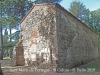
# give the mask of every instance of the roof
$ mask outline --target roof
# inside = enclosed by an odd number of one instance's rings
[[[85,24],[73,15],[69,12],[63,7],[60,5],[56,3],[45,3],[41,4],[36,4],[32,6],[32,7],[24,17],[21,21],[20,24],[24,21],[28,14],[32,11],[35,6],[39,6],[48,5],[54,5],[69,15],[75,19],[87,28],[93,32],[98,35],[97,33]]]

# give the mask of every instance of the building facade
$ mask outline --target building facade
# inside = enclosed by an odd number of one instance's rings
[[[99,46],[98,41],[98,35],[91,29],[83,23],[70,13],[58,4],[37,4],[32,7],[27,15],[22,19],[21,24],[21,29],[19,42],[17,46],[15,48],[15,56],[16,60],[15,64],[18,65],[27,65],[25,66],[34,65],[44,65],[42,64],[49,65],[53,65],[57,67],[70,68],[80,65],[85,64],[94,60],[98,59],[100,56]]]

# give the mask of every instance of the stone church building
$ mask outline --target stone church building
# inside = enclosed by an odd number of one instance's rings
[[[77,66],[82,65],[100,58],[100,52],[98,44],[98,37],[97,33],[83,23],[61,6],[59,4],[55,4],[49,3],[51,4],[39,4],[33,5],[33,6],[25,17],[22,19],[21,24],[21,29],[19,42],[15,48],[14,50],[16,51],[15,54],[15,65],[19,65],[20,66],[24,65],[28,66],[37,65],[37,66],[42,65],[53,65],[57,67],[70,68]]]

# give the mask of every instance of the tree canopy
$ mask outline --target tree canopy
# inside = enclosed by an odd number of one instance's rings
[[[82,2],[76,0],[74,1],[71,3],[70,2],[70,6],[69,11],[76,17],[81,20],[82,20],[84,15],[86,11],[86,7],[85,6]]]

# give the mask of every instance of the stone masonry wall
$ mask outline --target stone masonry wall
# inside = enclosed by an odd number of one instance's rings
[[[25,61],[25,65],[33,65],[34,61],[36,66],[36,62],[37,64],[44,63],[54,63],[52,62],[56,63],[52,60],[57,60],[57,56],[56,55],[57,51],[56,47],[57,49],[56,29],[56,25],[55,10],[55,6],[51,5],[37,5],[33,7],[33,10],[32,10],[21,24],[21,38],[19,38],[25,41],[22,42],[24,49],[24,55]]]
[[[56,11],[57,25],[57,35],[58,51],[58,67],[65,67],[69,68],[81,65],[92,61],[96,59],[97,57],[98,59],[98,35],[89,28],[82,23],[74,17],[69,13],[62,10],[58,8],[56,8],[57,13]]]
[[[81,22],[58,4],[36,4],[38,5],[34,5],[29,12],[21,22],[21,27],[20,40],[18,45],[21,43],[22,47],[23,47],[21,52],[24,52],[19,56],[24,60],[22,61],[21,62],[18,55],[16,56],[17,61],[16,65],[23,65],[23,64],[27,66],[42,65],[54,65],[60,67],[66,68],[70,68],[84,64],[85,64],[94,60],[95,60],[100,57],[99,55],[100,51],[98,49],[98,36],[96,33]],[[18,46],[15,48],[17,55],[19,51],[18,49],[20,49],[20,46]]]

